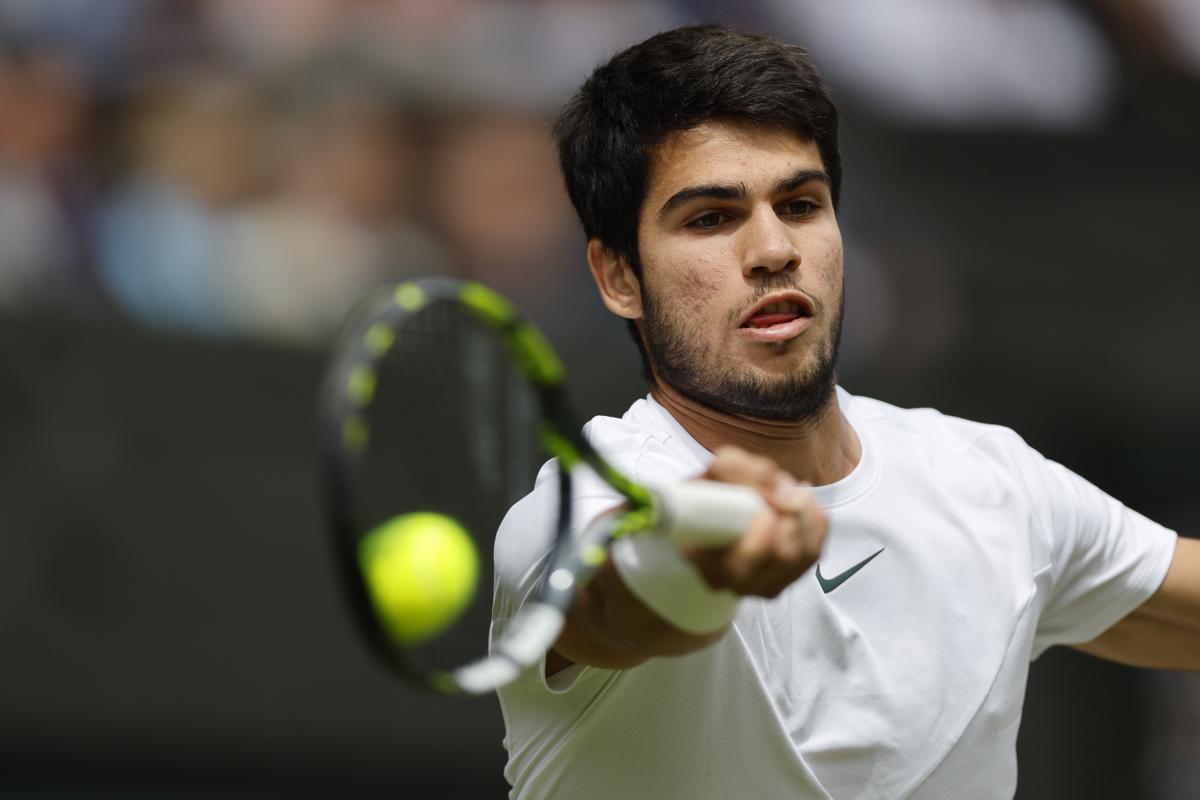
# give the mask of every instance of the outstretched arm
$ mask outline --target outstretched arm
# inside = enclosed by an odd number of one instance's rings
[[[1134,611],[1093,641],[1077,646],[1082,651],[1111,660],[1140,667],[1200,671],[1200,540],[1180,537],[1174,557],[1164,582],[1154,595]]]
[[[826,518],[810,490],[793,488],[794,480],[771,460],[731,447],[720,448],[704,478],[757,487],[766,501],[766,508],[734,544],[720,548],[690,548],[684,556],[694,564],[712,589],[727,589],[739,595],[775,596],[817,561],[827,528]],[[644,605],[628,588],[610,561],[580,593],[557,643],[547,657],[546,672],[549,676],[575,662],[611,669],[631,668],[654,656],[683,654],[699,649],[723,636],[725,628],[706,634],[693,634],[675,628]]]

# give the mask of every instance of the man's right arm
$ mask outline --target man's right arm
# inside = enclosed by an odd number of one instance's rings
[[[794,479],[770,460],[733,447],[720,448],[703,478],[751,486],[761,491],[767,506],[733,544],[717,548],[686,548],[682,555],[696,566],[710,588],[728,590],[743,596],[774,597],[817,562],[827,529],[827,520],[810,489],[795,484]],[[665,621],[630,591],[610,559],[587,586],[580,590],[563,631],[546,661],[546,675],[552,675],[575,662],[608,669],[628,669],[656,656],[681,655],[707,646],[723,636],[728,625],[704,634],[686,632]]]

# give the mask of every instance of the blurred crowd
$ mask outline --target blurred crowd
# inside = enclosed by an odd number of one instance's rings
[[[956,127],[1072,128],[1100,123],[1121,77],[1148,71],[1193,79],[1200,71],[1200,4],[1187,0],[906,0],[758,0],[734,5],[705,0],[212,0],[0,0],[0,313],[44,308],[79,315],[119,315],[156,328],[303,343],[322,340],[356,297],[373,284],[407,275],[447,273],[483,278],[553,325],[578,313],[562,300],[585,285],[579,237],[557,173],[546,120],[593,65],[624,45],[674,25],[714,18],[808,44],[843,97],[901,121]]]

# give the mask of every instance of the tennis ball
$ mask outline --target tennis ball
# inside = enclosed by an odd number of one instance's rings
[[[369,594],[384,629],[401,644],[416,645],[433,637],[451,625],[470,603],[476,588],[479,569],[477,552],[471,537],[460,524],[448,516],[432,512],[418,512],[397,516],[377,526],[359,544],[360,564]]]

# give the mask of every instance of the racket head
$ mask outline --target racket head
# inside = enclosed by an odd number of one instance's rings
[[[544,338],[501,297],[477,283],[443,279],[423,279],[377,290],[360,305],[346,326],[327,371],[321,413],[327,503],[339,571],[355,621],[374,652],[407,681],[451,695],[464,690],[463,681],[479,687],[501,678],[473,682],[458,669],[484,656],[491,617],[492,544],[496,528],[511,505],[529,490],[547,449],[564,463],[558,479],[559,511],[553,534],[556,548],[564,540],[569,517],[571,467],[591,454],[562,400],[563,368]],[[471,598],[430,636],[428,618],[414,627],[395,611],[415,608],[403,585],[435,571],[434,580],[462,581],[461,570],[443,571],[447,554],[460,556],[463,530],[477,558]],[[404,545],[393,547],[384,569],[373,574],[363,554],[381,541],[411,542],[413,536],[434,540],[434,567],[413,561],[424,548]],[[553,622],[545,608],[569,604],[570,596],[559,591],[529,627],[548,631]],[[380,580],[398,603],[381,610]]]

